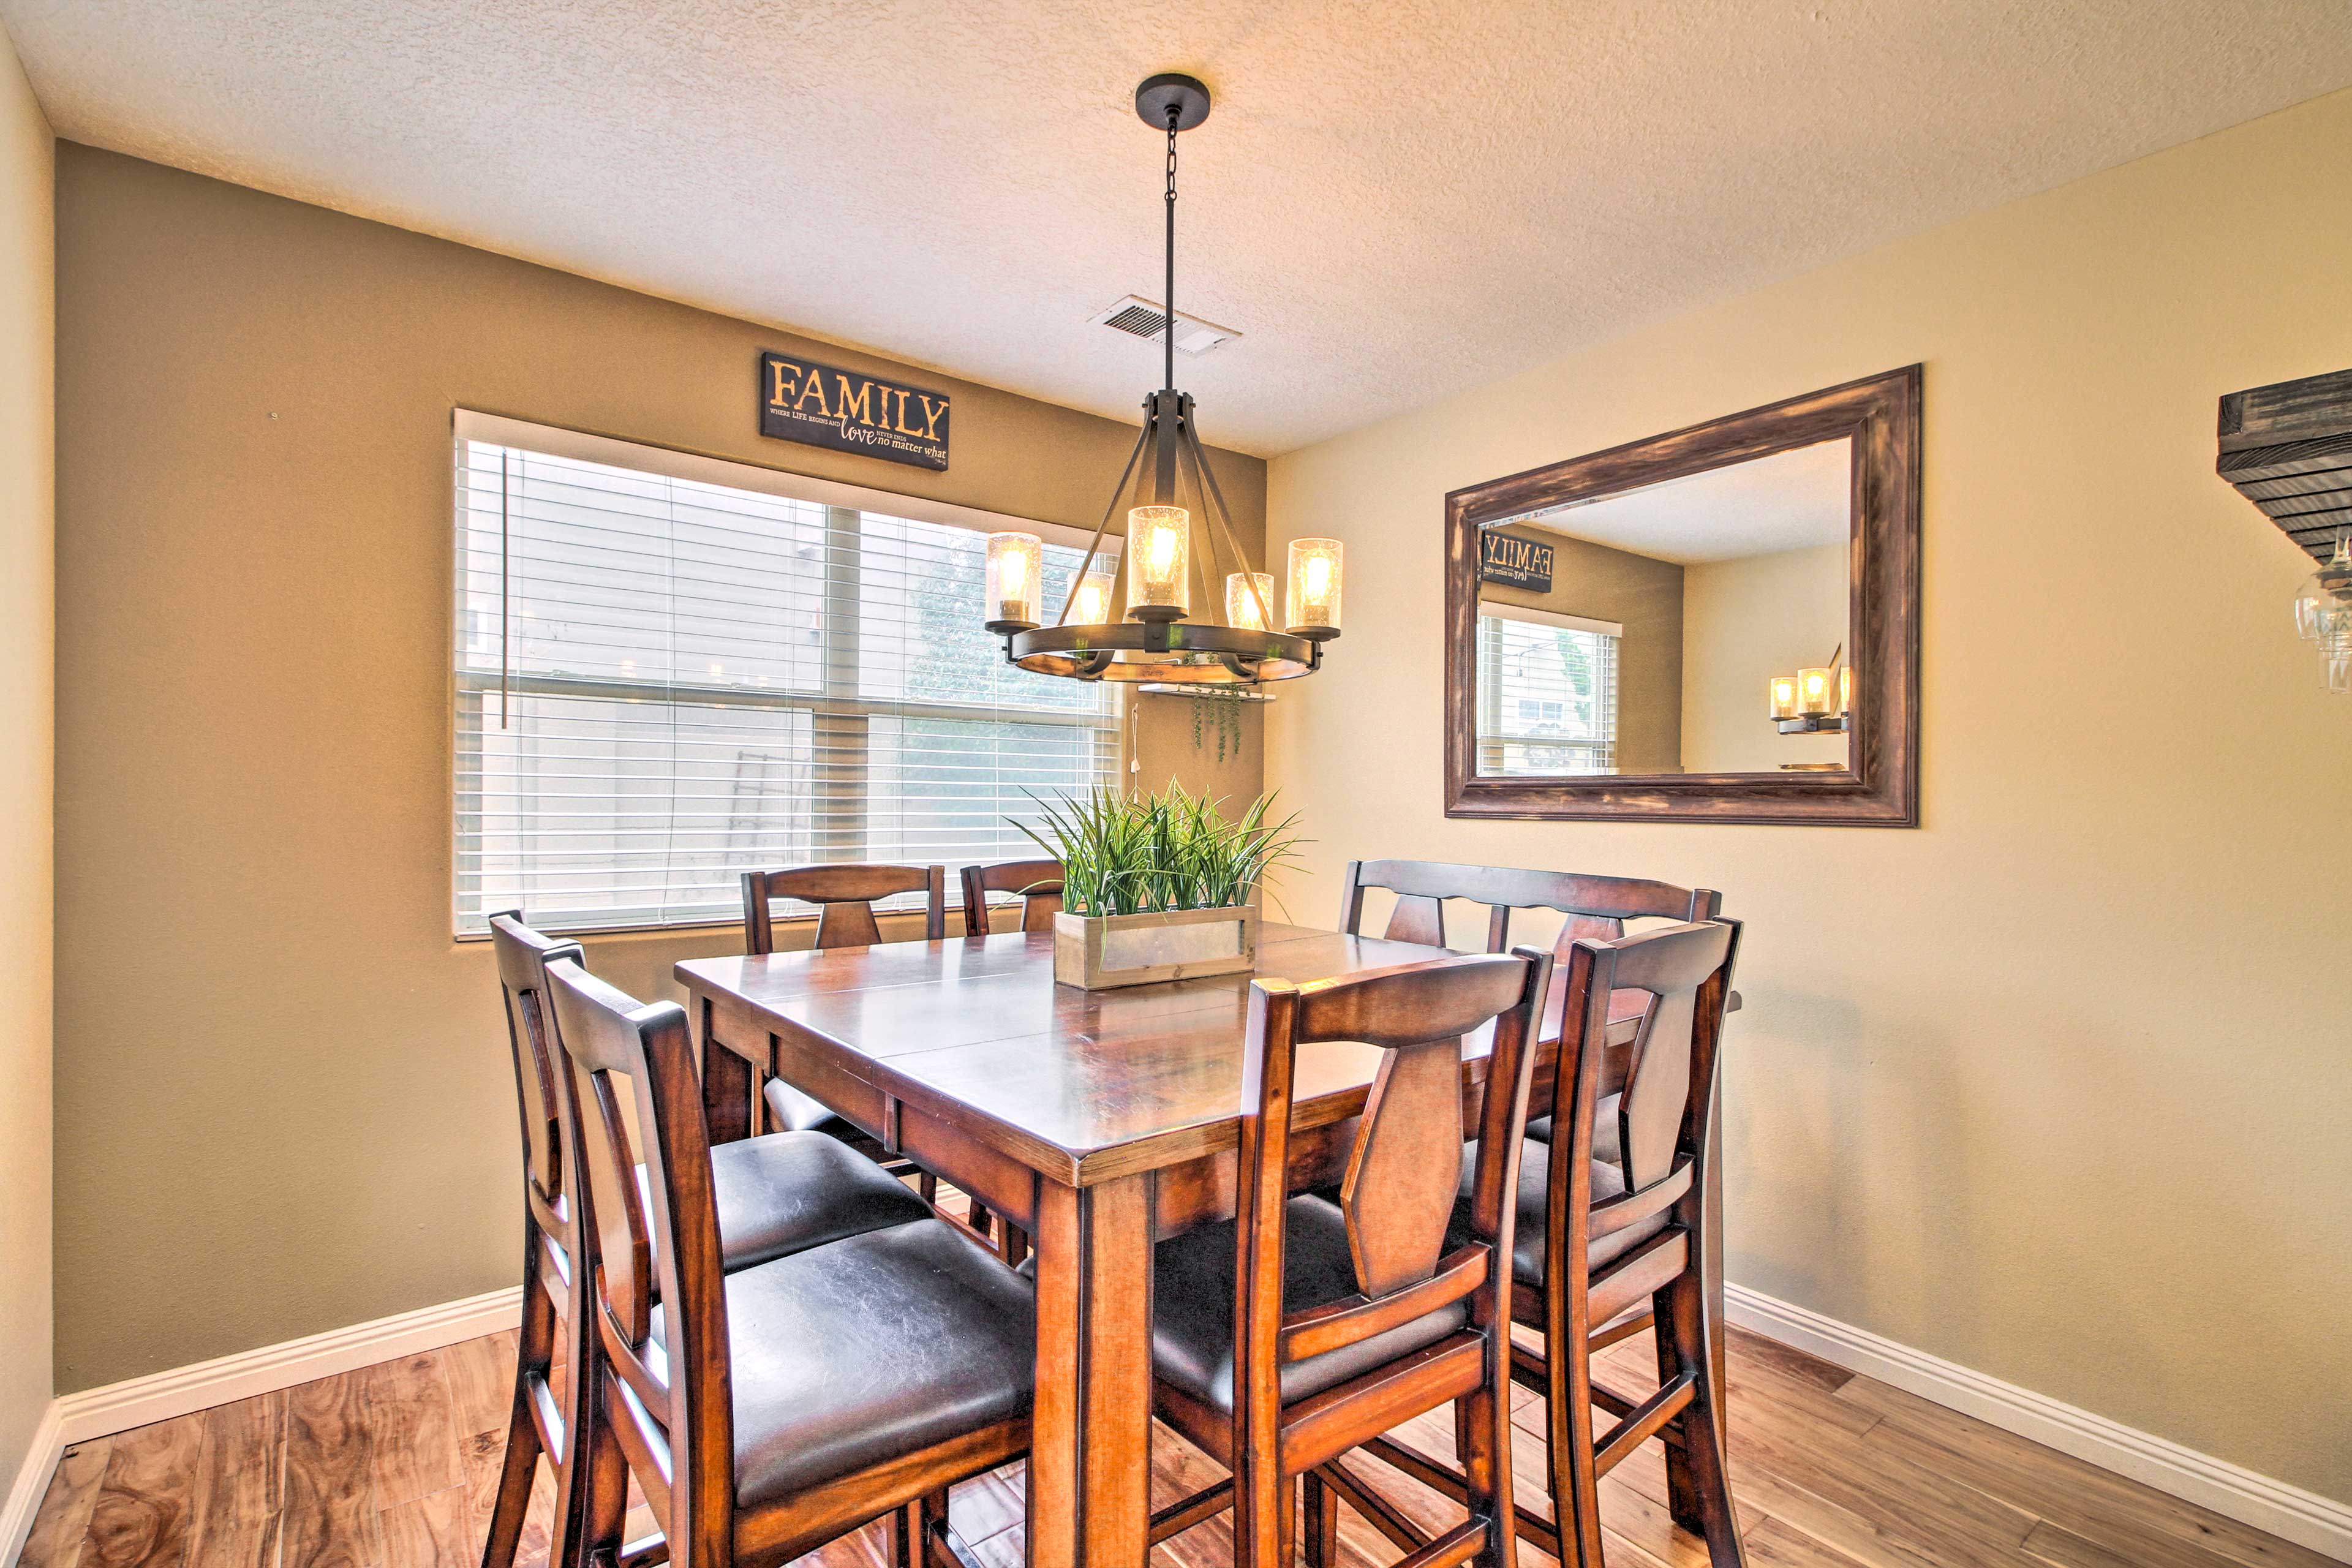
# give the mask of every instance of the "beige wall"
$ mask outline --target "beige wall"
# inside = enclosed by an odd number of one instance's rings
[[[1268,775],[1307,816],[1316,900],[1328,907],[1346,858],[1400,855],[1642,875],[1717,887],[1748,926],[1728,1047],[1730,1270],[1736,1281],[2319,1492],[2352,1500],[2352,1058],[2341,826],[2352,773],[2352,701],[2326,696],[2287,606],[2310,562],[2213,473],[2219,395],[2352,363],[2352,92],[2330,97],[1723,304],[1274,462],[1271,505],[1276,539],[1328,532],[1348,542],[1349,633],[1310,694],[1273,710]],[[1924,826],[1917,830],[1447,821],[1442,812],[1440,564],[1447,490],[1917,361],[1925,361]]]
[[[770,346],[890,373],[888,363],[471,249],[70,144],[59,158],[58,767],[58,1383],[68,1391],[482,1291],[518,1276],[513,1094],[488,947],[450,941],[450,417],[458,405],[1092,529],[1133,439],[1133,427],[903,366],[956,397],[953,467],[940,474],[760,438],[755,419],[756,353]],[[591,961],[640,993],[662,985],[675,958],[732,949],[727,931],[598,940]],[[1189,718],[1145,708],[1142,783],[1176,767],[1230,794],[1255,792],[1258,751],[1221,771],[1193,768]],[[1263,531],[1263,463],[1221,453],[1217,464],[1246,541]]]
[[[1671,563],[1547,531],[1540,536],[1556,547],[1551,590],[1547,595],[1482,582],[1480,597],[1620,624],[1617,769],[1623,773],[1679,772],[1685,647],[1683,568]]]
[[[51,1050],[53,689],[53,140],[5,32],[0,32],[0,1488],[15,1475],[51,1394]]]
[[[1768,718],[1769,679],[1825,663],[1849,636],[1848,547],[1829,545],[1685,566],[1683,577],[1681,748],[1686,772],[1772,772],[1785,763],[1845,763],[1847,743],[1841,734],[1781,734]]]

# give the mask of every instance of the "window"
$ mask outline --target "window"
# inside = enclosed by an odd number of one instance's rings
[[[740,918],[741,869],[826,860],[961,864],[1036,853],[1007,818],[1038,819],[1029,795],[1086,789],[1116,776],[1118,719],[1110,689],[1016,671],[981,624],[985,531],[1013,526],[1045,536],[1047,592],[1066,591],[1087,535],[805,479],[461,413],[456,445],[457,544],[455,929],[480,932],[489,912],[513,907],[558,930],[688,924]]]
[[[1622,627],[1606,623],[1492,603],[1481,606],[1478,647],[1478,772],[1483,777],[1606,773],[1615,770],[1618,649]]]

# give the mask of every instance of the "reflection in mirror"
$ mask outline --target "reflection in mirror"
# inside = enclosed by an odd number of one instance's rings
[[[1849,765],[1844,708],[1853,686],[1842,661],[1849,627],[1853,441],[1843,437],[1505,520],[1486,529],[1477,602],[1475,771],[1482,777],[1838,771]]]

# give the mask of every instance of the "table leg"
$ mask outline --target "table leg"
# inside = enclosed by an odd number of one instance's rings
[[[708,1006],[696,1006],[695,1012],[701,1049],[701,1082],[709,1140],[713,1145],[743,1140],[751,1136],[754,1079],[753,1064],[729,1045],[716,1038]]]
[[[1037,1379],[1027,1489],[1026,1537],[1031,1568],[1143,1568],[1149,1552],[1151,1394],[1151,1258],[1150,1176],[1147,1173],[1078,1190],[1043,1181],[1034,1241],[1037,1260]]]

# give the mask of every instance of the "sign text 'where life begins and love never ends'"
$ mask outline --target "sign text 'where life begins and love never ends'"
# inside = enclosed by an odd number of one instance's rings
[[[936,470],[949,468],[950,395],[770,352],[761,358],[761,434]]]

